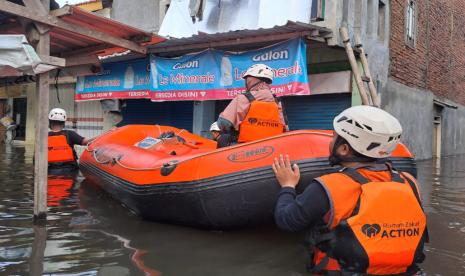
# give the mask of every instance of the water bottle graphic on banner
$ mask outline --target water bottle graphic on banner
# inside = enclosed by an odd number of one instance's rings
[[[150,62],[150,68],[152,80],[152,87],[155,89],[159,88],[158,87],[158,72],[155,59]]]
[[[122,87],[129,89],[134,87],[134,71],[131,65],[129,65],[126,70],[124,77],[124,86]]]
[[[85,78],[83,77],[78,77],[77,86],[77,91],[83,91],[85,87]]]
[[[224,87],[227,86],[233,85],[232,64],[230,60],[229,57],[225,56],[223,56],[221,62],[221,72],[220,85]]]

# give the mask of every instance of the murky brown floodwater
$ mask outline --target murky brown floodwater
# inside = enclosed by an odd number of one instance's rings
[[[33,175],[32,153],[30,148],[0,145],[0,275],[221,275],[305,275],[304,261],[305,253],[301,244],[301,235],[286,234],[272,227],[231,232],[210,232],[143,221],[78,176],[72,177],[54,177],[49,179],[49,202],[48,223],[46,227],[32,226]],[[423,267],[428,275],[465,275],[465,155],[441,159],[441,170],[431,161],[419,162],[419,178],[423,187],[422,193],[426,210],[429,216],[430,242],[427,248],[427,259]]]

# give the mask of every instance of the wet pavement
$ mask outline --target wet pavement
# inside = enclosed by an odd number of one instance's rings
[[[187,275],[305,275],[305,252],[301,242],[303,235],[283,233],[272,226],[229,232],[212,232],[155,223],[142,220],[78,175],[62,176],[51,176],[49,180],[48,222],[46,227],[34,226],[32,222],[33,192],[33,174],[32,149],[28,147],[0,145],[0,275]],[[427,260],[422,266],[427,275],[465,275],[465,156],[443,158],[441,162],[423,161],[418,163],[419,173],[425,209],[429,219],[430,243],[427,247]]]

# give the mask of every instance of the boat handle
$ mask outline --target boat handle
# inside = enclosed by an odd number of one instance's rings
[[[162,176],[167,176],[171,174],[176,168],[178,164],[178,161],[176,160],[174,160],[164,164],[163,165],[160,171],[160,172]]]

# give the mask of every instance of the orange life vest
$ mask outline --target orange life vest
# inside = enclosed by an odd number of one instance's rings
[[[428,238],[425,213],[422,208],[417,184],[414,178],[406,173],[400,174],[392,170],[384,171],[373,171],[363,168],[358,170],[345,168],[339,172],[322,176],[317,179],[322,185],[327,193],[331,207],[329,212],[325,218],[326,226],[318,229],[313,229],[308,237],[308,241],[313,250],[311,269],[315,273],[322,273],[330,271],[344,271],[356,273],[366,273],[372,275],[413,275],[418,269],[417,264],[424,260],[423,247]]]
[[[50,163],[65,162],[70,162],[75,161],[73,151],[69,144],[68,145],[67,139],[65,135],[58,135],[54,136],[48,136],[48,162]]]
[[[247,92],[242,95],[246,96],[250,103],[250,107],[246,116],[240,125],[238,141],[240,143],[248,142],[266,138],[284,133],[284,126],[281,121],[279,107],[275,101],[271,102],[260,101],[256,100],[250,92]]]

